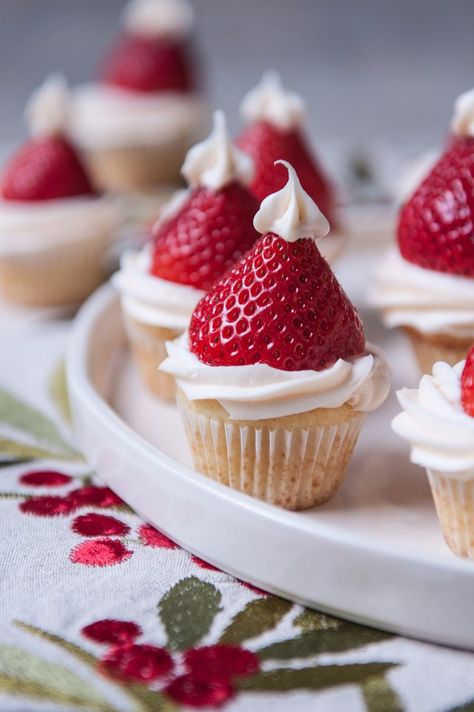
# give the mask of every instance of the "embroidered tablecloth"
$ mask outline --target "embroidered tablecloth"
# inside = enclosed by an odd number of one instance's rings
[[[71,432],[62,360],[70,322],[0,308],[0,590],[0,711],[85,710],[92,712],[142,712],[224,708],[230,712],[294,711],[330,712],[449,712],[474,710],[474,655],[405,639],[343,621],[294,605],[236,580],[190,555],[141,519],[99,480],[76,450]]]

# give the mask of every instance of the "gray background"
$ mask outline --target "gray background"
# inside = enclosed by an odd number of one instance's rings
[[[210,92],[214,101],[228,112],[231,126],[238,127],[237,107],[243,92],[253,85],[263,70],[273,66],[280,69],[287,84],[303,93],[310,107],[313,133],[320,143],[366,147],[370,143],[394,144],[403,152],[417,151],[440,141],[446,130],[454,96],[474,84],[474,0],[194,0],[198,20],[199,40],[207,59]],[[0,142],[17,140],[24,130],[20,112],[30,91],[50,70],[61,68],[73,83],[92,78],[98,58],[118,27],[118,14],[124,3],[119,0],[0,0]]]

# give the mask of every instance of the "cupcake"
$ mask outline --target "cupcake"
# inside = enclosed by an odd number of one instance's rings
[[[254,243],[258,236],[253,226],[253,218],[259,203],[246,187],[253,177],[252,160],[233,146],[228,137],[223,112],[215,112],[214,128],[209,138],[191,149],[183,166],[183,173],[189,185],[189,189],[179,192],[168,206],[153,230],[151,243],[140,253],[126,253],[114,281],[120,292],[125,324],[130,343],[143,379],[153,393],[167,399],[174,399],[176,385],[171,377],[157,368],[166,355],[165,343],[186,330],[195,305],[216,280],[240,258]]]
[[[247,125],[236,141],[237,145],[253,159],[255,164],[255,176],[251,188],[259,201],[284,187],[286,180],[286,172],[283,166],[275,163],[281,160],[287,161],[295,168],[304,189],[317,204],[332,226],[330,239],[325,239],[319,247],[323,255],[331,262],[338,256],[344,246],[344,235],[340,228],[335,202],[334,189],[311,148],[305,134],[306,108],[302,97],[284,88],[278,73],[268,72],[263,77],[260,83],[244,97],[241,107],[241,114]]]
[[[34,93],[27,107],[27,113],[33,137],[10,158],[2,174],[0,189],[0,294],[8,300],[19,304],[44,307],[76,305],[89,295],[105,278],[104,257],[109,244],[121,221],[121,210],[118,201],[96,191],[74,147],[67,136],[68,90],[61,77],[53,77]]]
[[[371,302],[380,309],[386,326],[402,328],[412,342],[422,372],[431,373],[434,362],[443,361],[453,365],[464,359],[474,337],[474,91],[461,96],[457,103],[452,127],[454,134],[442,155],[401,207],[398,225],[398,249],[393,247],[377,271],[375,286],[371,295]]]
[[[426,468],[437,512],[446,542],[457,556],[474,558],[474,348],[470,349],[466,360],[453,366],[444,362],[438,362],[433,366],[432,375],[423,375],[418,389],[402,389],[397,394],[403,410],[392,422],[392,430],[412,444],[411,461]]]
[[[73,135],[85,153],[92,175],[101,188],[122,190],[148,188],[157,184],[179,182],[181,165],[188,149],[205,134],[208,124],[208,109],[198,93],[197,60],[192,50],[190,39],[194,23],[193,10],[186,0],[132,0],[126,8],[124,15],[124,31],[108,52],[100,69],[98,81],[78,88],[75,95],[75,108],[72,118]]]
[[[285,162],[289,177],[284,189],[264,199],[253,223],[262,236],[251,250],[201,298],[193,314],[188,333],[168,345],[168,357],[160,368],[177,379],[177,400],[196,470],[235,489],[293,511],[325,503],[339,487],[367,413],[377,408],[388,395],[390,376],[382,354],[366,344],[361,319],[315,244],[329,232],[328,222],[301,185],[293,168]]]

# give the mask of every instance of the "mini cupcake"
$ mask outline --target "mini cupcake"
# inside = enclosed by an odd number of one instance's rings
[[[214,128],[209,138],[191,149],[183,166],[183,173],[189,184],[188,190],[179,192],[168,206],[153,230],[152,241],[141,253],[124,254],[115,282],[121,294],[123,313],[129,340],[143,379],[151,391],[162,398],[174,399],[175,391],[174,379],[157,368],[166,355],[165,343],[186,330],[195,305],[216,280],[240,258],[254,243],[258,236],[253,226],[253,217],[259,205],[247,187],[253,176],[252,160],[233,146],[228,137],[223,112],[215,112]]]
[[[457,556],[474,558],[474,348],[470,349],[466,360],[452,366],[441,361],[434,365],[432,375],[423,375],[418,389],[402,389],[397,394],[404,412],[395,417],[392,424],[393,430],[412,444],[411,461],[426,468],[438,516],[447,544]]]
[[[101,68],[98,82],[80,87],[76,92],[72,126],[74,138],[84,151],[93,176],[99,186],[108,189],[126,190],[146,188],[157,184],[179,182],[181,165],[187,151],[206,131],[209,117],[207,108],[197,91],[197,61],[189,44],[194,21],[192,8],[186,0],[131,0],[124,13],[124,32],[108,53]]]
[[[435,361],[445,361],[452,366],[463,359],[474,337],[474,91],[461,96],[456,105],[456,111],[452,126],[454,134],[446,149],[419,186],[402,205],[398,225],[398,249],[392,249],[378,270],[370,301],[382,311],[384,321],[388,327],[400,327],[406,332],[412,343],[422,371],[430,374]]]
[[[298,95],[284,88],[278,73],[268,72],[263,77],[260,83],[244,97],[241,107],[241,113],[247,125],[236,142],[239,148],[251,156],[255,164],[255,176],[251,188],[260,201],[284,187],[286,180],[286,172],[282,165],[274,165],[278,161],[283,160],[289,162],[295,168],[304,189],[327,217],[332,227],[330,238],[323,241],[319,248],[324,257],[331,262],[339,255],[343,247],[345,239],[339,225],[340,220],[336,210],[334,189],[310,147],[304,132],[306,109],[303,99]]]
[[[176,378],[178,386],[177,400],[196,469],[209,477],[255,497],[294,511],[325,503],[339,487],[367,413],[377,408],[387,397],[390,377],[383,356],[366,344],[361,319],[315,244],[328,233],[329,223],[303,189],[291,164],[284,163],[290,176],[284,189],[266,198],[255,217],[254,226],[263,235],[234,268],[221,278],[198,304],[191,319],[189,334],[168,345],[168,357],[160,369]]]
[[[75,149],[67,137],[68,94],[66,85],[60,77],[53,77],[34,93],[27,107],[27,112],[33,137],[13,155],[3,171],[0,188],[0,294],[8,300],[19,304],[44,307],[76,305],[89,295],[105,278],[104,256],[108,246],[121,221],[121,210],[117,200],[98,193],[94,188]]]

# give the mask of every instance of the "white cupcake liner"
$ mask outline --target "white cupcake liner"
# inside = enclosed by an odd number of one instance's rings
[[[261,420],[257,424],[210,417],[205,413],[201,413],[183,398],[178,396],[178,405],[190,446],[194,467],[202,473],[232,488],[268,502],[293,510],[308,508],[327,501],[337,489],[341,482],[364,421],[367,414],[354,412],[354,418],[329,425],[305,427],[279,425],[263,425]]]
[[[445,474],[428,468],[427,472],[439,520],[446,542],[450,548],[457,556],[474,559],[474,472],[472,479],[457,479],[451,474]]]

